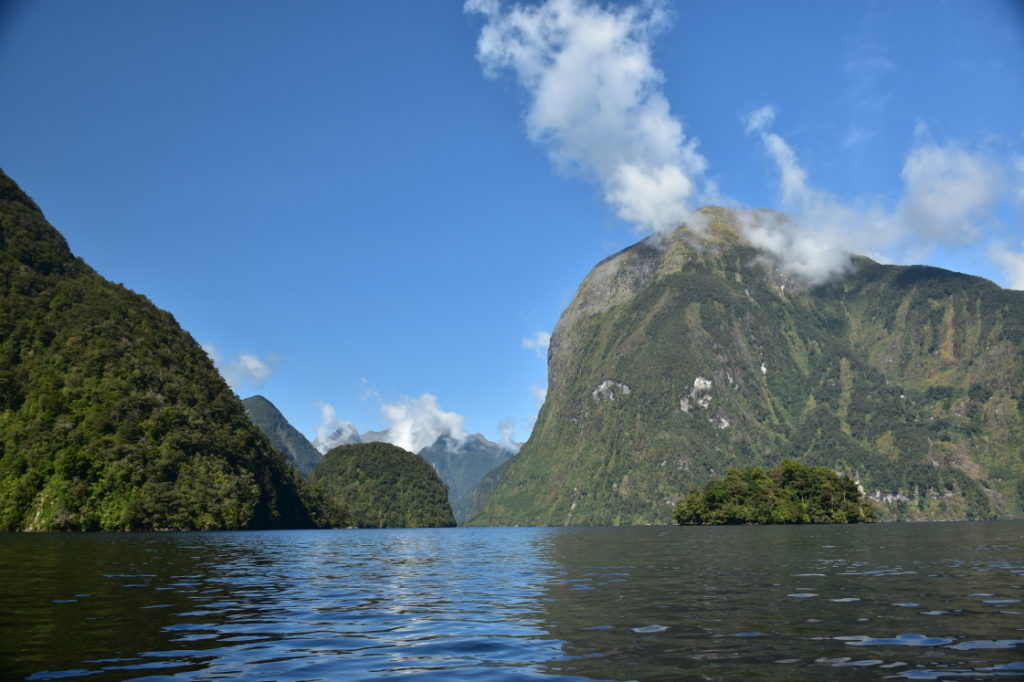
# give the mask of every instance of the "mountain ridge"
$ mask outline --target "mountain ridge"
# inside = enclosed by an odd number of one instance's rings
[[[136,530],[311,527],[313,519],[283,458],[248,420],[242,406],[196,341],[179,327],[173,316],[133,291],[104,279],[70,251],[64,237],[47,222],[38,206],[0,170],[0,530]]]
[[[784,263],[751,245],[740,226],[779,218],[767,211],[737,212],[712,206],[697,213],[703,231],[683,226],[670,235],[648,238],[599,262],[584,280],[553,331],[549,351],[549,391],[533,433],[519,454],[482,484],[493,492],[474,524],[562,524],[668,523],[672,505],[694,485],[701,485],[731,466],[774,465],[787,456],[812,465],[826,465],[859,478],[886,519],[952,519],[1020,516],[1022,511],[1024,426],[1020,417],[1021,386],[1024,378],[1024,293],[1005,291],[984,279],[924,266],[890,266],[853,256],[843,276],[813,287],[786,271]]]
[[[296,429],[288,421],[273,403],[261,395],[254,395],[241,400],[247,414],[256,426],[265,434],[276,449],[286,456],[290,464],[304,477],[308,477],[321,458],[321,453]]]
[[[456,519],[460,525],[469,520],[479,505],[477,490],[481,482],[487,474],[508,460],[514,453],[478,433],[469,435],[461,441],[443,433],[432,445],[420,450],[418,454],[422,457],[434,468],[449,487],[449,501]]]
[[[489,440],[481,434],[469,434],[459,440],[445,431],[430,445],[415,453],[429,464],[448,488],[448,500],[459,525],[468,520],[479,505],[476,490],[484,476],[512,456],[512,449]],[[365,432],[360,434],[347,424],[326,437],[312,443],[293,427],[271,401],[257,394],[243,400],[248,416],[270,440],[273,446],[288,457],[289,461],[303,476],[308,478],[323,456],[316,445],[324,446],[335,443],[328,451],[342,445],[386,443],[387,430]]]

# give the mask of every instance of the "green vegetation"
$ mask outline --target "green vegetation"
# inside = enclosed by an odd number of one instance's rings
[[[461,443],[447,435],[443,435],[432,445],[422,449],[418,454],[430,464],[449,488],[449,500],[457,522],[461,524],[467,521],[478,508],[478,488],[483,477],[509,459],[513,454],[499,444],[489,441],[478,433],[469,436]]]
[[[760,467],[730,468],[725,476],[708,482],[702,490],[696,489],[679,501],[674,512],[675,522],[684,525],[844,523],[870,522],[875,520],[874,510],[861,493],[852,479],[839,475],[826,467],[811,467],[787,458],[779,465],[767,471]]]
[[[262,396],[256,395],[241,400],[247,414],[254,424],[264,433],[275,448],[286,456],[290,464],[303,476],[308,476],[321,458],[320,454],[299,431],[292,426],[272,403]]]
[[[372,442],[339,446],[328,452],[313,470],[310,479],[333,504],[347,508],[351,525],[364,528],[410,527],[441,527],[454,526],[456,522],[449,505],[447,488],[430,465],[421,457],[388,443]]]
[[[774,466],[786,458],[856,474],[883,519],[928,520],[1020,517],[1024,514],[1024,292],[1005,291],[985,280],[934,268],[888,266],[857,258],[844,278],[812,289],[784,272],[768,255],[739,240],[731,212],[720,209],[703,210],[711,229],[699,238],[683,227],[659,246],[649,239],[603,261],[589,274],[554,330],[551,344],[548,393],[531,436],[518,455],[486,478],[480,488],[491,495],[472,523],[538,525],[666,523],[682,492],[718,477],[729,467]]]
[[[202,349],[173,319],[142,296],[105,280],[71,253],[64,238],[47,223],[36,204],[0,171],[0,530],[121,530],[309,527],[314,522],[299,490],[297,477],[251,422]]]

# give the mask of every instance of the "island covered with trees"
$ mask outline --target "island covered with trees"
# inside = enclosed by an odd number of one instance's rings
[[[434,469],[420,456],[388,443],[373,442],[338,446],[327,453],[311,472],[310,479],[314,491],[324,497],[328,509],[333,505],[336,518],[345,518],[346,524],[361,528],[426,527],[448,527],[457,525],[448,500],[448,490]],[[333,516],[326,525],[340,525]]]
[[[674,514],[675,521],[682,525],[773,524],[850,523],[875,521],[874,510],[854,481],[827,468],[804,465],[792,459],[785,459],[777,466],[767,471],[761,467],[730,468],[725,476],[708,482],[702,489],[696,488],[678,502]]]

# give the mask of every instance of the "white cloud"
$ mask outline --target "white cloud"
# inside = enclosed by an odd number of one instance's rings
[[[753,132],[761,132],[771,127],[774,121],[776,113],[775,107],[769,105],[765,105],[749,113],[746,117],[746,126],[745,131],[748,135]]]
[[[551,333],[543,331],[539,331],[532,337],[523,338],[521,342],[522,348],[529,350],[533,350],[539,359],[546,360],[551,338]]]
[[[380,410],[387,424],[378,439],[401,447],[411,452],[417,452],[433,443],[443,435],[448,435],[460,444],[466,440],[465,418],[459,414],[442,410],[435,395],[425,393],[417,397],[404,397],[399,400],[380,403]],[[321,424],[318,428],[314,446],[323,453],[338,445],[359,442],[359,431],[353,423],[338,418],[332,404],[318,403],[321,413]],[[371,398],[380,401],[380,395],[376,390],[365,391],[361,399]]]
[[[1003,242],[994,244],[989,251],[989,256],[991,260],[1002,268],[1007,275],[1009,289],[1024,290],[1024,251],[1013,251]]]
[[[323,454],[339,445],[358,442],[358,430],[352,422],[339,419],[332,405],[320,401],[319,405],[321,416],[321,424],[317,429],[317,434],[313,444],[315,448]]]
[[[204,352],[208,355],[215,365],[218,363],[219,357],[219,353],[212,342],[206,342],[201,344],[200,345]]]
[[[652,64],[652,41],[670,23],[662,1],[652,0],[635,4],[592,4],[584,0],[546,0],[540,3],[503,5],[495,0],[467,0],[464,11],[484,16],[476,54],[487,76],[511,75],[529,96],[524,118],[529,139],[542,146],[561,171],[575,172],[598,184],[612,210],[639,230],[662,232],[688,220],[698,230],[702,224],[691,212],[699,203],[739,204],[720,195],[696,140],[686,135],[663,92],[664,74]],[[772,129],[778,112],[765,105],[745,117],[746,133],[757,135],[778,171],[780,219],[763,215],[747,224],[750,240],[778,256],[784,269],[816,285],[848,269],[852,253],[900,262],[905,257],[926,258],[936,245],[961,246],[977,242],[1001,201],[1010,198],[1024,203],[1024,157],[997,161],[955,142],[937,144],[920,125],[902,166],[903,193],[897,200],[843,198],[813,185],[793,146]],[[849,149],[872,137],[889,98],[880,82],[897,68],[883,50],[866,43],[858,46],[844,62],[851,107],[844,145]],[[1013,189],[1004,181],[1008,170],[1014,171]]]
[[[913,145],[906,156],[901,175],[905,186],[901,197],[892,207],[869,201],[845,200],[812,186],[793,148],[779,135],[770,130],[776,114],[773,107],[761,107],[746,118],[746,131],[758,134],[779,173],[779,207],[785,216],[760,216],[747,222],[745,232],[752,242],[779,257],[785,269],[816,285],[847,269],[850,254],[870,254],[882,260],[889,260],[887,252],[924,257],[937,245],[961,246],[977,242],[983,235],[979,225],[990,216],[996,203],[1005,195],[1004,171],[1000,164],[979,153],[972,152],[953,142],[941,146],[932,140],[925,126],[917,126]]]
[[[217,350],[213,343],[208,342],[200,345],[214,363],[221,375],[233,390],[238,391],[244,388],[256,389],[261,387],[273,372],[271,365],[278,359],[274,356],[266,355],[264,359],[248,353],[241,353],[233,360],[223,358]]]
[[[547,388],[545,387],[531,386],[530,390],[535,399],[538,411],[542,407],[547,395]]]
[[[272,372],[271,368],[257,356],[243,353],[234,361],[225,366],[224,371],[229,383],[235,386],[249,384],[259,388]]]
[[[651,40],[669,21],[659,2],[619,8],[589,5],[579,0],[550,0],[538,5],[517,5],[504,12],[496,1],[470,0],[464,9],[485,15],[487,21],[478,39],[478,58],[490,77],[509,70],[531,97],[525,121],[530,139],[546,148],[551,159],[563,170],[574,170],[602,185],[606,200],[621,218],[635,224],[639,230],[667,230],[679,225],[690,212],[694,201],[715,194],[714,184],[705,178],[708,162],[697,150],[696,140],[688,139],[661,91],[663,75],[651,62]]]
[[[425,393],[416,398],[404,397],[401,401],[383,403],[380,410],[388,423],[386,441],[412,452],[418,452],[425,447],[431,445],[442,435],[447,435],[460,442],[466,439],[465,417],[453,412],[446,412],[441,409],[435,396]]]
[[[746,234],[752,243],[776,255],[781,261],[783,268],[813,284],[819,284],[844,271],[850,264],[850,254],[861,253],[883,240],[890,229],[891,217],[878,206],[849,204],[832,195],[811,186],[794,150],[782,137],[770,130],[776,114],[774,107],[767,106],[756,110],[747,117],[746,132],[758,134],[779,173],[780,207],[784,215],[759,215],[744,224]]]
[[[1024,156],[1016,156],[1013,160],[1013,166],[1015,177],[1015,188],[1014,193],[1016,201],[1024,205]]]
[[[501,438],[498,444],[502,449],[512,453],[517,453],[520,448],[520,444],[515,441],[515,425],[513,419],[504,419],[499,422],[498,428],[501,433]]]
[[[891,98],[889,94],[890,88],[881,86],[886,76],[896,70],[896,65],[887,56],[884,48],[869,42],[859,42],[853,46],[850,54],[843,63],[842,70],[847,82],[847,91],[844,99],[848,107],[848,119],[841,143],[844,148],[855,153],[868,141],[875,137],[885,115],[885,111]]]
[[[906,187],[900,209],[901,217],[909,229],[924,239],[953,244],[967,244],[975,242],[980,236],[978,221],[990,214],[1002,188],[1001,171],[995,163],[978,154],[973,154],[954,144],[939,146],[927,138],[927,130],[919,126],[916,145],[907,156],[901,174]]]

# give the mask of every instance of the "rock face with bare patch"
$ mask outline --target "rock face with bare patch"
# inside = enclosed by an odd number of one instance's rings
[[[601,262],[586,278],[552,334],[549,362],[549,392],[531,437],[519,454],[485,480],[483,489],[494,492],[475,522],[483,524],[566,524],[669,523],[674,503],[692,488],[724,473],[731,466],[774,465],[786,457],[853,475],[879,507],[881,518],[944,519],[1021,516],[1024,511],[1024,420],[1021,402],[1024,389],[1024,293],[1004,290],[985,280],[934,268],[886,266],[856,257],[844,278],[813,288],[786,274],[772,257],[748,244],[737,225],[747,217],[713,207],[700,211],[701,233],[684,226],[668,237],[643,241]]]

